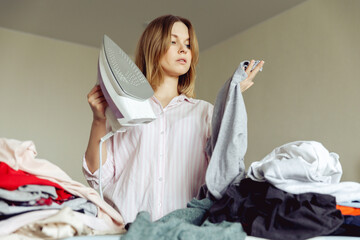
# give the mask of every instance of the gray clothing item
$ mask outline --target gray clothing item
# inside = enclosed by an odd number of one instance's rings
[[[247,115],[244,100],[241,91],[239,83],[247,78],[247,74],[244,70],[244,60],[239,66],[233,75],[223,86],[219,92],[215,103],[212,121],[212,137],[207,141],[206,152],[210,158],[205,179],[207,188],[215,199],[220,199],[223,195],[230,184],[239,183],[245,176],[245,169],[244,158],[247,148]]]
[[[47,198],[52,197],[50,198],[56,199],[58,196],[55,187],[51,186],[43,185],[24,185],[15,190],[8,190],[0,188],[0,199],[6,200],[9,201],[22,202],[26,202],[38,200],[42,198]]]
[[[89,215],[96,216],[97,216],[97,209],[96,205],[84,198],[77,198],[69,200],[68,200],[60,204],[54,202],[50,205],[28,206],[13,206],[9,205],[6,201],[0,200],[0,219],[5,217],[23,213],[26,212],[38,210],[60,209],[67,206],[68,207],[75,211],[79,211]]]
[[[149,212],[140,212],[137,216],[135,220],[131,225],[127,233],[121,237],[121,240],[136,240],[140,239],[155,240],[169,240],[173,239],[196,240],[202,239],[206,240],[217,239],[238,239],[240,240],[245,239],[246,235],[240,223],[233,223],[225,221],[221,223],[215,224],[207,220],[207,213],[213,204],[212,200],[205,198],[207,199],[199,200],[194,199],[188,203],[188,207],[184,209],[175,210],[157,221],[151,222]]]

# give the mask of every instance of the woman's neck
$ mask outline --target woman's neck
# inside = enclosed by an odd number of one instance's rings
[[[164,80],[161,85],[157,87],[156,91],[154,93],[155,97],[159,100],[162,106],[162,107],[166,107],[174,97],[178,96],[178,78],[170,77],[165,77]]]

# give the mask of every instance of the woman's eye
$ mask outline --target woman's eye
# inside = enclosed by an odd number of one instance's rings
[[[176,42],[175,41],[171,41],[171,44],[176,44]]]
[[[190,48],[190,44],[187,44],[186,46],[189,50]]]

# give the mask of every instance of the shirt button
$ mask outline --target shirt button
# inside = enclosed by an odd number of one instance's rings
[[[163,179],[161,176],[158,180],[161,182]]]
[[[163,204],[159,203],[159,207],[163,206],[161,205]]]
[[[164,131],[163,130],[159,133],[164,134]]]

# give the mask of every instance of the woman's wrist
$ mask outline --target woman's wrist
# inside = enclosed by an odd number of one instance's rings
[[[105,125],[106,121],[106,119],[96,118],[94,118],[92,124],[95,125]]]

